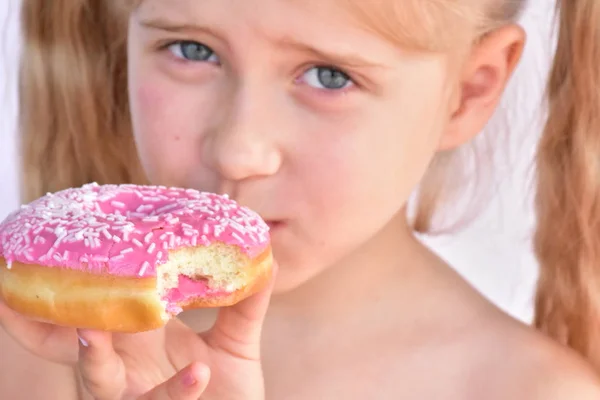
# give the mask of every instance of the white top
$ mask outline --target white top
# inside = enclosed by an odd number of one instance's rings
[[[552,53],[551,30],[553,26],[551,22],[554,2],[546,0],[532,0],[522,21],[529,37],[523,60],[506,92],[502,104],[482,138],[492,141],[494,152],[494,166],[479,164],[482,169],[494,168],[496,193],[493,199],[473,224],[451,235],[433,238],[425,236],[424,241],[449,262],[467,279],[499,306],[516,317],[526,320],[530,320],[532,289],[536,276],[536,264],[530,249],[530,236],[533,219],[531,204],[532,185],[530,168],[535,145],[542,127],[540,122],[543,115],[539,107]],[[0,1],[0,27],[3,27],[0,62],[0,196],[0,220],[18,205],[18,157],[16,127],[17,99],[17,59],[19,48],[19,28],[18,24],[19,0]]]

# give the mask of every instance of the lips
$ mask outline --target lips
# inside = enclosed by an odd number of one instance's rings
[[[284,223],[281,221],[267,220],[266,223],[269,227],[271,231],[278,229],[282,227]]]

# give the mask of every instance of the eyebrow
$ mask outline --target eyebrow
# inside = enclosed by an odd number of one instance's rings
[[[175,33],[194,33],[203,32],[218,36],[219,34],[218,32],[212,29],[188,23],[177,23],[163,17],[158,17],[154,18],[140,18],[140,25],[146,28],[165,31]]]
[[[376,62],[370,61],[355,53],[339,53],[318,49],[314,47],[290,37],[283,37],[274,41],[276,45],[282,48],[289,48],[315,56],[317,58],[325,60],[330,63],[336,65],[347,66],[357,68],[383,68],[384,66]]]
[[[368,60],[355,53],[339,53],[318,49],[314,47],[290,37],[275,38],[277,39],[269,38],[278,48],[288,48],[314,56],[333,66],[343,66],[357,68],[385,68],[382,64]],[[175,33],[206,33],[217,37],[221,36],[219,32],[213,29],[190,23],[178,23],[163,17],[156,17],[154,18],[144,18],[140,19],[140,25],[147,28],[152,29]]]

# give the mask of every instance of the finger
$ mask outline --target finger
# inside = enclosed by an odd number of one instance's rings
[[[7,305],[0,301],[0,324],[9,335],[24,348],[37,356],[56,363],[72,365],[76,364],[78,356],[77,338],[75,330],[71,328],[67,328],[31,320],[11,310]]]
[[[106,332],[99,332],[83,330],[79,330],[80,349],[79,354],[79,369],[84,383],[90,394],[97,400],[112,399],[120,398],[126,387],[125,382],[125,368],[122,360],[118,354],[114,350],[111,334]]]
[[[262,327],[270,301],[273,289],[278,266],[274,263],[273,268],[273,272],[269,281],[265,288],[256,294],[244,300],[233,306],[220,309],[216,322],[206,338],[209,345],[222,349],[238,357],[257,361],[260,357],[260,340],[262,331]]]
[[[208,367],[199,363],[193,363],[180,371],[170,379],[139,398],[138,400],[198,400],[208,385],[210,378],[210,371]]]

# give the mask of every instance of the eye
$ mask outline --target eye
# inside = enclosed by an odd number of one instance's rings
[[[178,58],[194,62],[211,62],[218,63],[219,59],[215,52],[207,46],[197,42],[191,41],[178,41],[170,44],[168,47],[169,51]]]
[[[347,74],[340,70],[332,67],[313,67],[304,74],[302,79],[309,85],[318,89],[333,90],[341,90],[354,84],[351,79]]]

